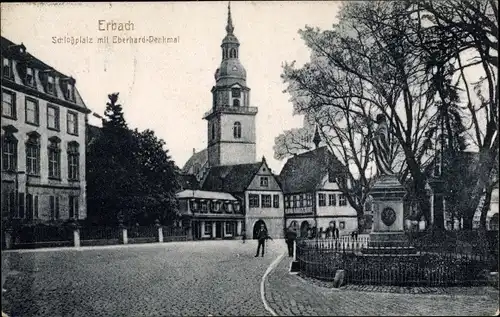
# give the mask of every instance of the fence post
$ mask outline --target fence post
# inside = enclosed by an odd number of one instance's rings
[[[296,262],[297,260],[297,243],[296,239],[294,239],[293,252],[293,261]]]
[[[80,241],[80,231],[79,227],[75,226],[73,229],[73,235],[74,243],[74,247],[79,247],[81,246]]]
[[[5,247],[7,250],[12,249],[12,235],[14,230],[11,228],[7,228],[5,231],[5,238],[4,236],[5,242]]]
[[[162,226],[157,218],[155,221],[156,228],[157,226],[158,234],[158,241],[159,243],[163,243],[164,239],[163,234],[163,230]]]
[[[119,230],[121,231],[120,242],[123,244],[128,244],[128,234],[126,226],[124,225],[122,220],[120,218],[119,223]]]

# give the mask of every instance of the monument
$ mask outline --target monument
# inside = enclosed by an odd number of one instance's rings
[[[406,190],[400,183],[392,169],[390,156],[391,156],[389,137],[389,129],[386,118],[382,113],[376,116],[377,128],[373,142],[376,166],[377,166],[377,179],[370,193],[373,198],[374,204],[374,215],[372,231],[370,234],[370,241],[367,248],[363,249],[363,254],[384,253],[415,253],[415,250],[410,246],[404,231],[404,207],[403,200],[406,194]]]

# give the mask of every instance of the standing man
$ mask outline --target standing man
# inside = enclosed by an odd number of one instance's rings
[[[259,252],[261,249],[261,245],[262,247],[261,255],[263,258],[265,250],[265,242],[267,239],[271,239],[271,240],[273,239],[269,236],[264,224],[261,224],[260,228],[257,234],[258,244],[257,252],[256,253],[255,257],[258,257]]]
[[[244,244],[246,240],[246,231],[244,228],[242,231],[242,240]]]
[[[293,257],[294,254],[293,253],[294,243],[296,239],[297,235],[295,231],[292,227],[289,227],[287,231],[285,236],[288,249],[288,253],[289,257]]]

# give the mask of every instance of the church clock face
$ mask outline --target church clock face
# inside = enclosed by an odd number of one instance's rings
[[[388,207],[387,207],[382,210],[381,217],[382,222],[387,226],[390,226],[395,222],[396,218],[396,214],[395,212],[392,208]]]

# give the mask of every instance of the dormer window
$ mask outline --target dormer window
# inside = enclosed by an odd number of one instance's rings
[[[54,85],[55,80],[53,75],[48,75],[47,82],[47,93],[54,94],[55,90],[55,83]]]
[[[3,60],[3,65],[2,69],[3,77],[9,78],[9,79],[13,77],[12,66],[12,60],[9,59],[4,57]]]
[[[66,93],[65,91],[66,97],[66,98],[70,100],[74,100],[75,98],[74,91],[74,87],[71,83],[67,83],[66,88]]]
[[[30,67],[27,67],[26,72],[26,76],[25,81],[26,85],[30,86],[34,86],[34,69]]]

